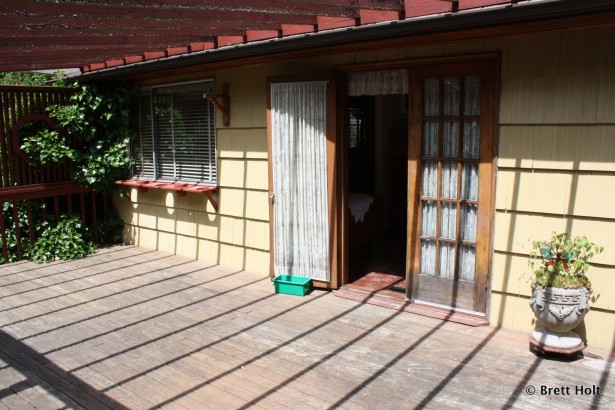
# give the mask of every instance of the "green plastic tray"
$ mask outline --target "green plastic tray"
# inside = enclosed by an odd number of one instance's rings
[[[311,288],[312,282],[310,278],[288,275],[279,275],[273,279],[275,291],[277,293],[304,296],[308,293]]]

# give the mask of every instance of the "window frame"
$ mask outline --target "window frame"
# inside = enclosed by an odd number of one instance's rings
[[[160,164],[160,151],[159,134],[157,130],[154,106],[155,91],[194,84],[211,84],[210,91],[215,92],[215,80],[211,78],[191,81],[177,82],[144,87],[139,89],[136,105],[136,124],[135,131],[139,139],[131,144],[131,154],[137,163],[133,164],[132,180],[159,181],[190,184],[218,185],[218,168],[217,128],[216,124],[217,118],[215,106],[208,100],[203,98],[207,111],[202,115],[209,116],[211,135],[204,137],[209,140],[209,148],[205,148],[207,152],[208,173],[202,172],[198,180],[182,174],[180,170],[182,162],[175,155],[177,147],[174,134],[171,136],[173,157],[172,161],[168,161],[174,169],[175,178],[161,175]],[[149,107],[150,135],[143,136],[144,123],[141,110],[144,106]],[[144,171],[144,159],[146,155],[151,157],[151,171]],[[144,151],[144,139],[150,139],[150,146],[146,148],[148,152]],[[148,104],[142,104],[142,98],[148,98]],[[138,146],[138,156],[135,156],[135,146]]]

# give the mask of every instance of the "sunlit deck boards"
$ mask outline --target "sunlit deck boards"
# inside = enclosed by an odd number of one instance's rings
[[[470,408],[533,407],[582,408],[615,406],[615,367],[603,351],[571,363],[540,359],[528,352],[528,335],[486,327],[474,328],[335,297],[329,293],[316,291],[305,297],[275,295],[270,280],[260,275],[221,267],[136,247],[114,247],[80,261],[36,265],[25,261],[0,267],[0,408],[143,408],[264,408],[268,409],[345,408],[401,409],[422,406],[430,408]],[[570,396],[540,395],[540,387],[570,387]],[[575,395],[576,385],[601,387],[601,395]],[[526,393],[528,384],[539,389],[533,396]]]

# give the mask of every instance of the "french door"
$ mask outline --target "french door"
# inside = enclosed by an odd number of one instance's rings
[[[316,286],[329,288],[337,286],[337,275],[336,232],[334,220],[336,195],[335,188],[335,134],[334,91],[329,81],[274,81],[269,82],[268,118],[271,256],[272,275],[292,275],[312,278]]]
[[[410,116],[409,172],[408,202],[409,206],[408,295],[410,299],[456,309],[482,313],[486,312],[487,289],[490,269],[493,181],[495,105],[494,65],[490,60],[475,62],[417,66],[410,70],[411,111]]]

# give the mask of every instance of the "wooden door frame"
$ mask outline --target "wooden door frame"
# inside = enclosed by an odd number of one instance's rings
[[[336,81],[333,75],[291,75],[289,76],[275,76],[267,77],[266,82],[267,110],[267,134],[268,156],[269,221],[270,243],[270,270],[269,275],[272,279],[275,275],[274,268],[274,210],[273,206],[274,198],[270,195],[273,191],[273,174],[271,104],[271,84],[278,83],[321,81],[327,81],[326,94],[326,148],[328,161],[327,166],[327,183],[329,228],[330,282],[313,280],[314,287],[325,289],[337,289],[339,285],[339,234],[340,224],[338,218],[339,202],[341,195],[337,194],[339,184],[337,160],[337,134]]]
[[[479,189],[478,201],[484,205],[479,207],[477,220],[485,222],[477,226],[476,255],[476,272],[474,288],[474,305],[472,310],[487,315],[493,253],[493,233],[495,205],[495,168],[497,156],[497,123],[499,92],[499,55],[489,58],[458,60],[453,62],[424,65],[410,70],[409,85],[415,92],[410,92],[410,99],[408,163],[409,186],[408,191],[408,237],[407,260],[407,299],[413,301],[418,284],[420,244],[418,237],[418,223],[420,219],[420,184],[421,166],[420,162],[421,138],[411,138],[413,131],[421,128],[422,117],[420,112],[422,93],[416,91],[420,86],[420,69],[431,69],[434,77],[444,76],[446,72],[455,75],[450,71],[450,64],[468,67],[475,64],[484,80],[481,92],[481,113],[487,113],[481,116],[481,133],[492,136],[487,141],[482,140],[480,146],[479,174],[487,180],[488,189]]]
[[[490,195],[488,208],[490,225],[488,236],[489,240],[481,242],[480,246],[487,247],[488,258],[485,262],[488,272],[485,282],[477,286],[482,287],[488,314],[488,301],[493,253],[493,229],[495,214],[495,169],[498,137],[497,118],[499,111],[499,87],[501,54],[497,52],[486,53],[424,58],[406,60],[344,65],[336,67],[336,72],[338,79],[338,142],[342,145],[338,152],[338,164],[340,177],[341,197],[338,202],[340,207],[338,211],[340,247],[339,261],[340,269],[340,284],[345,285],[349,282],[348,270],[349,266],[348,249],[348,225],[347,217],[344,211],[347,204],[348,186],[348,159],[345,149],[347,129],[345,119],[347,104],[347,75],[354,72],[359,72],[398,69],[408,69],[410,73],[414,67],[425,66],[448,65],[454,63],[465,63],[482,62],[488,66],[485,70],[492,88],[490,97],[488,100],[491,105],[492,114],[485,125],[492,135],[492,141],[489,154],[492,160],[489,165],[491,174]],[[414,245],[410,232],[416,232],[417,217],[411,217],[416,208],[416,204],[408,202],[408,231],[406,279],[410,280],[410,266],[414,266],[414,252],[410,252]],[[418,148],[411,143],[417,144],[420,150],[420,140],[414,141],[410,138],[411,128],[411,115],[409,115],[408,132],[409,143],[408,148],[408,194],[416,191],[417,185],[414,177],[419,170],[417,161],[411,161],[410,151]],[[408,89],[409,109],[412,110],[412,95]],[[411,300],[409,291],[407,300]],[[488,102],[482,101],[482,105]]]

